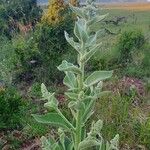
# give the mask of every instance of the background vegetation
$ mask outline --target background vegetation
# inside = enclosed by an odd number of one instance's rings
[[[75,62],[75,55],[70,47],[65,40],[64,35],[64,29],[72,35],[75,16],[63,1],[54,0],[47,8],[43,10],[37,5],[36,0],[11,0],[10,4],[7,0],[0,0],[0,88],[0,148],[15,149],[13,150],[34,147],[39,148],[39,136],[52,134],[56,138],[55,130],[41,124],[36,123],[30,114],[43,113],[40,88],[41,83],[45,83],[51,91],[56,91],[60,104],[59,106],[66,115],[70,118],[70,112],[67,111],[64,104],[68,103],[67,98],[63,96],[66,88],[62,83],[63,74],[56,69],[63,59],[67,59],[68,61]],[[103,42],[103,47],[93,58],[86,67],[87,74],[97,69],[114,70],[113,78],[104,83],[104,88],[108,89],[113,92],[111,97],[106,95],[98,101],[96,111],[95,119],[100,119],[104,120],[103,136],[110,141],[115,134],[119,133],[121,138],[120,141],[120,149],[136,149],[145,149],[149,150],[150,146],[150,113],[149,109],[150,89],[150,73],[149,69],[150,63],[150,15],[149,10],[139,10],[133,9],[126,10],[112,9],[110,5],[109,8],[102,10],[102,13],[109,12],[109,15],[103,23],[97,25],[102,27],[104,32],[100,40]],[[88,128],[91,121],[89,120]]]

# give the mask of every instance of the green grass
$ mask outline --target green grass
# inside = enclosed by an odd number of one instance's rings
[[[119,26],[121,29],[122,30],[137,28],[141,29],[144,33],[148,33],[146,32],[150,31],[150,11],[135,11],[127,10],[129,11],[125,10],[105,10],[103,11],[109,13],[108,19],[110,19],[116,16],[123,16],[127,17],[127,23],[123,24]]]
[[[110,35],[102,36],[100,40],[101,41],[103,42],[103,46],[101,52],[98,52],[90,63],[91,64],[93,65],[94,64],[97,69],[118,69],[119,66],[108,67],[112,64],[116,64],[115,63],[114,60],[120,55],[120,51],[117,48],[118,40],[122,32],[127,31],[132,31],[136,30],[140,31],[144,34],[147,44],[150,40],[150,11],[134,11],[128,10],[130,11],[124,10],[118,10],[112,9],[107,10],[103,9],[102,12],[104,14],[109,13],[108,18],[107,16],[106,20],[112,20],[116,17],[120,16],[121,17],[123,16],[127,18],[127,22],[125,23],[119,23],[119,25],[117,26],[112,24],[106,25],[105,23],[101,26],[104,26],[112,32],[117,34],[115,35]],[[100,64],[104,62],[103,66]],[[97,24],[98,27],[101,24]],[[111,63],[111,64],[107,64],[109,63],[107,62]]]

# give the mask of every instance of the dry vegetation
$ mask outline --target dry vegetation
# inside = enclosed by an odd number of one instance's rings
[[[150,3],[121,3],[119,4],[112,4],[106,5],[103,7],[110,9],[114,9],[129,10],[135,10],[139,11],[150,10]]]

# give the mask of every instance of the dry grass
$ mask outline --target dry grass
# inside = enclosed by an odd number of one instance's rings
[[[117,4],[109,4],[104,6],[105,8],[110,9],[115,9],[128,10],[141,11],[150,10],[150,3],[121,3]]]

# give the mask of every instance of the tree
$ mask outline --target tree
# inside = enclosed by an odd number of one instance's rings
[[[0,22],[6,23],[4,24],[6,25],[2,25],[1,30],[5,31],[3,33],[1,32],[3,34],[7,33],[6,35],[10,34],[9,37],[11,34],[13,32],[18,28],[17,23],[18,22],[19,22],[24,25],[26,25],[30,23],[33,27],[38,22],[41,17],[42,13],[42,9],[38,6],[37,5],[37,0],[10,0],[12,1],[6,0],[0,0]]]

